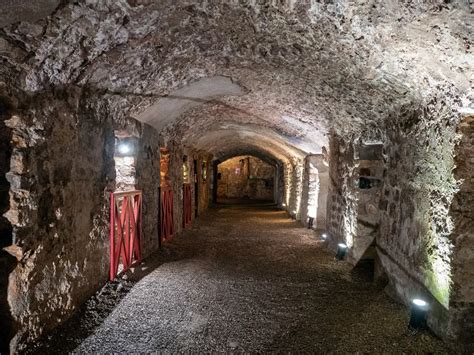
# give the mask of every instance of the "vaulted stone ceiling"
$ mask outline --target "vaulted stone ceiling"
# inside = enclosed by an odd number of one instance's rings
[[[472,9],[463,1],[419,1],[415,2],[343,1],[167,1],[123,0],[119,1],[65,1],[47,18],[32,22],[16,22],[5,27],[0,33],[0,51],[4,64],[0,72],[16,90],[34,93],[54,87],[75,86],[94,92],[108,105],[110,113],[118,122],[130,116],[153,122],[168,139],[178,140],[186,145],[210,150],[216,154],[226,155],[231,151],[266,154],[281,159],[317,152],[327,143],[326,133],[332,128],[342,133],[363,131],[366,136],[377,136],[379,123],[388,117],[396,119],[398,111],[406,106],[423,106],[427,101],[441,93],[468,105],[472,84]],[[202,96],[199,105],[180,104],[179,115],[170,118],[170,98],[203,81],[218,77],[230,80],[236,87]],[[21,1],[21,8],[29,5]]]

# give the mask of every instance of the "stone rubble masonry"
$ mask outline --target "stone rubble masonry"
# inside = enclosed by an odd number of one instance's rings
[[[8,348],[8,344],[9,340],[12,335],[11,329],[13,320],[10,314],[8,300],[8,278],[10,273],[15,267],[17,259],[4,249],[11,247],[13,235],[12,234],[12,225],[3,215],[9,208],[9,197],[10,185],[6,178],[6,174],[10,169],[10,165],[14,162],[19,165],[18,159],[12,159],[12,148],[10,143],[12,134],[11,129],[5,125],[5,120],[9,119],[11,115],[9,106],[6,101],[0,100],[0,271],[0,329],[2,329],[2,335],[0,338],[0,353],[6,352]],[[11,250],[12,254],[15,251]]]
[[[348,261],[355,263],[366,246],[364,241],[375,240],[377,257],[389,279],[390,287],[407,306],[415,296],[423,298],[430,302],[429,325],[438,335],[448,340],[458,339],[465,344],[473,345],[474,323],[472,315],[474,301],[472,264],[474,259],[472,252],[473,242],[473,189],[472,178],[473,134],[472,117],[464,117],[461,121],[455,94],[441,99],[435,95],[418,109],[414,106],[400,112],[398,118],[388,117],[385,128],[382,160],[360,160],[358,154],[359,139],[347,140],[333,134],[330,140],[330,174],[331,182],[327,213],[330,238],[329,246],[334,249],[339,241],[349,245]],[[358,176],[369,171],[382,183],[367,190],[358,188]],[[450,94],[450,89],[446,88],[445,93]]]
[[[303,161],[299,159],[294,158],[290,164],[291,168],[289,172],[289,179],[285,183],[289,191],[289,198],[288,211],[296,216],[296,219],[300,219],[300,206],[302,193],[303,183]]]
[[[11,344],[11,349],[22,350],[26,343],[35,339],[46,330],[54,327],[65,319],[107,280],[108,268],[108,211],[109,192],[113,190],[115,173],[113,161],[114,141],[112,121],[103,108],[93,107],[96,101],[85,93],[71,89],[40,94],[30,99],[26,98],[23,106],[13,108],[15,113],[6,123],[12,130],[12,162],[7,178],[10,183],[10,208],[6,215],[13,227],[13,244],[8,250],[18,259],[18,264],[10,275],[8,299],[12,316],[16,325],[16,334]]]
[[[221,179],[218,182],[218,198],[225,199],[245,199],[268,200],[273,200],[274,196],[273,190],[274,186],[275,171],[274,167],[258,158],[251,156],[238,156],[218,164],[218,171],[221,175]]]
[[[10,344],[11,351],[20,351],[40,336],[68,318],[77,308],[108,280],[109,264],[109,205],[110,193],[116,189],[116,174],[114,158],[114,132],[117,128],[133,130],[138,140],[135,172],[136,188],[143,191],[143,253],[145,257],[158,248],[158,196],[160,177],[160,147],[164,146],[164,141],[153,128],[130,119],[126,121],[114,121],[106,103],[82,90],[67,90],[38,94],[13,110],[14,114],[5,121],[12,133],[12,156],[9,171],[6,176],[10,185],[10,206],[5,216],[13,227],[13,242],[7,249],[19,262],[9,276],[8,299],[11,315],[15,323],[14,336]],[[176,235],[182,230],[182,170],[183,148],[169,144],[173,187],[175,195],[175,219]],[[209,180],[200,183],[200,211],[204,212],[209,202]],[[203,158],[209,161],[213,157],[203,152],[191,152],[201,165]]]
[[[212,198],[211,190],[212,168],[212,161],[213,155],[203,151],[197,151],[193,154],[193,158],[197,161],[197,169],[196,173],[198,190],[198,215],[199,215],[208,209]],[[193,206],[195,206],[196,202],[194,199],[195,188],[193,183],[192,191],[193,197]],[[204,168],[206,170],[205,174],[203,175]],[[206,179],[204,180],[204,175],[206,176]]]
[[[450,323],[449,318],[456,312],[450,305],[453,282],[452,267],[456,236],[450,210],[453,199],[457,194],[458,184],[453,173],[455,165],[454,150],[457,141],[456,128],[459,123],[459,113],[455,110],[458,106],[456,99],[449,99],[451,93],[447,87],[442,99],[435,96],[424,104],[420,109],[412,108],[401,113],[398,119],[387,119],[383,156],[384,161],[383,186],[380,202],[380,231],[377,241],[377,252],[391,282],[397,293],[407,304],[415,297],[425,298],[430,302],[432,310],[428,321],[433,331],[446,338],[453,338],[459,335]]]
[[[466,316],[472,308],[471,274],[465,270],[472,260],[470,164],[462,155],[472,156],[470,129],[457,130],[458,116],[448,113],[458,105],[454,98],[472,102],[472,12],[467,2],[438,0],[361,2],[261,1],[162,1],[140,0],[92,1],[41,1],[41,11],[34,11],[39,2],[12,1],[0,25],[0,94],[11,99],[15,116],[8,120],[12,133],[13,149],[8,179],[10,186],[10,211],[6,214],[13,228],[13,245],[8,251],[20,261],[10,278],[12,311],[20,331],[14,342],[30,340],[63,320],[106,279],[108,194],[115,186],[113,155],[113,130],[131,116],[138,115],[161,98],[194,81],[219,75],[231,78],[248,94],[209,101],[176,120],[176,124],[168,127],[175,174],[179,173],[182,146],[213,149],[211,153],[228,154],[227,150],[246,149],[238,154],[265,152],[282,161],[279,179],[284,207],[291,211],[298,209],[302,191],[303,161],[292,142],[313,147],[325,145],[326,134],[330,131],[330,188],[327,223],[333,241],[344,241],[356,246],[359,207],[356,183],[360,167],[355,157],[357,141],[364,132],[380,133],[385,145],[385,172],[381,186],[378,253],[392,283],[406,302],[417,287],[438,301],[429,323],[443,336],[458,336],[461,328],[474,335],[471,318]],[[157,202],[157,169],[146,173],[146,160],[157,162],[156,143],[151,136],[148,144],[156,155],[148,157],[148,147],[137,158],[137,185],[147,192],[146,210],[151,211]],[[206,181],[198,180],[200,213],[209,205],[210,173]],[[209,153],[200,151],[192,157],[198,160],[198,178],[204,158],[211,167]],[[181,196],[181,181],[177,175],[173,186],[176,196]],[[434,324],[435,320],[449,319],[447,327]],[[454,148],[456,133],[466,137]],[[158,222],[151,215],[150,233]],[[197,147],[202,137],[207,144]],[[178,202],[175,212],[180,217]]]
[[[351,140],[344,140],[332,132],[329,142],[329,152],[330,156],[329,173],[330,184],[327,205],[327,230],[329,235],[328,242],[328,246],[335,251],[338,243],[345,243],[352,249],[354,239],[356,223],[357,199],[355,184],[357,171],[356,164],[354,157],[354,146]]]
[[[283,203],[284,203],[285,190],[284,175],[285,177],[284,170],[284,165],[280,163],[280,164],[277,165],[275,173],[275,181],[276,185],[275,192],[275,201],[280,208],[281,208]]]
[[[317,154],[315,155],[308,155],[305,159],[304,165],[303,182],[302,195],[300,205],[300,220],[306,227],[308,224],[308,208],[311,206],[316,209],[316,215],[312,216],[314,219],[312,228],[322,231],[326,231],[326,213],[327,199],[329,184],[329,172],[328,163],[322,154]]]
[[[116,177],[116,189],[122,191],[127,191],[134,190],[136,186],[136,178],[135,180],[136,173],[135,164],[136,166],[135,157],[127,157],[115,156],[114,159],[115,163]]]
[[[457,129],[460,139],[456,145],[454,158],[455,162],[454,176],[458,184],[459,188],[452,201],[450,208],[450,215],[453,221],[454,228],[453,233],[454,247],[452,269],[453,280],[452,293],[450,299],[450,307],[453,311],[451,323],[455,329],[454,334],[458,334],[465,343],[474,344],[474,219],[474,116],[463,116]]]
[[[156,131],[151,127],[145,124],[141,124],[140,131],[138,138],[138,149],[136,158],[136,189],[142,191],[142,219],[142,231],[143,233],[142,252],[145,258],[158,248],[159,244],[159,218],[158,214],[159,208],[160,166],[160,146],[161,140]]]

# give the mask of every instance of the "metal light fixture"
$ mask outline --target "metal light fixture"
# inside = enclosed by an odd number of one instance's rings
[[[327,233],[322,233],[320,237],[322,239],[320,240],[326,241],[328,237]]]
[[[339,243],[337,247],[336,258],[338,260],[343,260],[345,257],[347,253],[347,249],[348,249],[347,245],[343,243]]]
[[[416,298],[412,300],[410,310],[410,318],[408,327],[413,330],[421,330],[426,328],[426,320],[427,314],[429,307],[428,303],[422,299]]]

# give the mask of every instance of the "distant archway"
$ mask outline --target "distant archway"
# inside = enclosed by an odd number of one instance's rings
[[[216,196],[218,202],[228,201],[270,201],[274,202],[275,176],[275,166],[257,157],[250,155],[242,155],[228,159],[217,165],[217,177],[216,181],[217,189]]]

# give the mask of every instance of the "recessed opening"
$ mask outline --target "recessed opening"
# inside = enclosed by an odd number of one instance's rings
[[[131,191],[136,189],[136,163],[137,143],[137,139],[116,131],[115,148],[115,152],[114,156],[116,175],[116,191]]]
[[[184,155],[183,158],[183,183],[185,184],[189,184],[191,183],[190,172],[190,168],[188,156]]]
[[[381,185],[381,181],[378,179],[364,176],[360,176],[358,182],[358,187],[361,189],[370,189],[374,187],[378,187]]]
[[[373,282],[375,278],[375,259],[367,258],[368,259],[364,259],[360,260],[352,270],[352,277],[359,282]]]
[[[217,198],[219,202],[256,201],[273,201],[274,197],[274,189],[275,169],[273,166],[258,158],[253,156],[238,156],[220,163],[217,168]]]
[[[190,175],[190,169],[188,156],[184,155],[183,158],[182,175],[183,173],[183,227],[185,228],[190,226],[192,222],[192,189]]]
[[[173,187],[170,168],[170,155],[169,150],[165,148],[161,148],[160,151],[160,244],[173,236],[174,232],[174,202]]]

